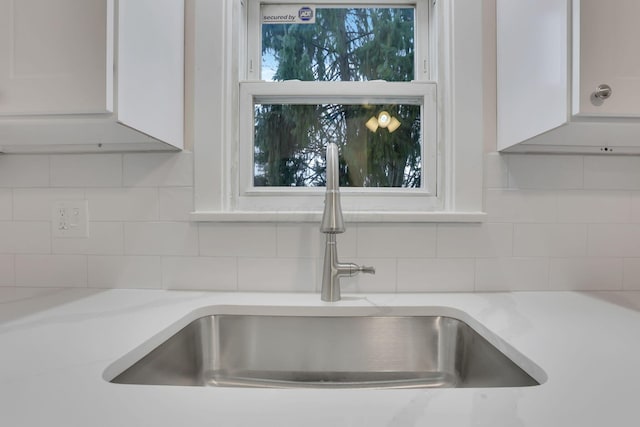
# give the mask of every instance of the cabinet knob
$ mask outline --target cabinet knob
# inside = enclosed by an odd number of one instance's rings
[[[612,90],[610,86],[606,84],[602,84],[597,87],[595,92],[594,95],[595,98],[602,100],[608,99],[612,94]]]

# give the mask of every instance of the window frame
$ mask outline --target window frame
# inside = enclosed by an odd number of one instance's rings
[[[437,143],[436,84],[432,82],[375,82],[280,82],[276,83],[240,82],[240,115],[239,138],[243,142],[239,144],[239,182],[232,182],[233,193],[237,194],[236,207],[242,210],[256,210],[260,211],[278,209],[298,210],[302,207],[322,210],[324,187],[254,187],[253,182],[253,172],[254,122],[253,107],[257,100],[284,104],[331,103],[409,103],[421,105],[423,179],[421,188],[392,188],[342,187],[344,209],[374,209],[380,211],[389,210],[388,206],[402,205],[406,210],[433,209],[442,208],[442,199],[438,198],[437,175]]]
[[[486,215],[482,212],[482,33],[481,6],[477,0],[435,0],[433,23],[438,38],[429,42],[437,57],[437,65],[431,64],[431,77],[437,81],[438,155],[443,157],[438,172],[438,195],[442,202],[435,206],[417,208],[399,209],[396,203],[385,202],[380,205],[363,206],[359,203],[349,204],[348,199],[359,199],[343,189],[343,202],[346,221],[385,222],[481,222]],[[230,221],[234,222],[259,221],[319,221],[322,211],[300,203],[292,209],[284,208],[254,209],[238,205],[238,187],[233,183],[238,177],[240,162],[238,110],[239,111],[241,69],[246,69],[247,57],[239,53],[246,44],[247,20],[243,21],[243,5],[241,0],[223,0],[219,3],[206,0],[195,0],[193,18],[195,25],[194,50],[194,96],[195,208],[192,219],[198,221]],[[355,0],[349,3],[381,4],[384,2]],[[373,199],[377,197],[360,196],[360,200]],[[300,3],[291,0],[281,2]],[[319,193],[315,198],[323,200]]]
[[[266,4],[278,4],[303,5],[299,0],[246,0],[242,19],[247,21],[246,36],[246,65],[240,70],[239,140],[238,145],[239,159],[238,178],[232,177],[231,183],[235,209],[263,211],[311,209],[321,211],[323,206],[323,188],[253,187],[254,122],[253,107],[256,98],[269,99],[285,104],[338,103],[412,103],[419,97],[422,110],[421,154],[423,177],[421,189],[393,188],[342,188],[344,209],[388,211],[390,206],[408,211],[441,209],[443,198],[438,198],[437,183],[440,160],[437,155],[437,116],[435,82],[428,86],[414,83],[425,82],[432,73],[429,67],[429,0],[403,0],[392,4],[387,0],[332,0],[316,2],[316,8],[361,7],[410,7],[414,9],[414,82],[358,81],[343,82],[315,81],[266,81],[261,79],[262,43],[261,7]]]

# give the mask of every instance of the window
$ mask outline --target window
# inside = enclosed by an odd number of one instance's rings
[[[240,220],[317,219],[322,212],[326,142],[336,142],[340,148],[340,180],[346,217],[398,220],[428,220],[452,213],[478,214],[481,200],[481,127],[467,127],[478,132],[466,146],[475,147],[465,153],[471,168],[456,171],[463,144],[455,145],[454,117],[457,110],[452,100],[456,60],[452,50],[454,27],[451,23],[455,4],[467,3],[469,20],[477,19],[478,8],[469,0],[442,3],[426,0],[386,2],[380,0],[318,1],[312,5],[290,0],[222,0],[222,9],[196,3],[195,93],[196,219]],[[478,76],[467,76],[475,68],[456,69],[479,85]],[[467,96],[467,106],[457,108],[462,113],[477,105]],[[216,106],[204,96],[208,94],[220,102]],[[212,73],[206,76],[204,63]],[[459,136],[467,134],[460,126]],[[472,56],[479,60],[479,49]],[[480,114],[472,120],[477,125]],[[208,33],[208,45],[203,34]]]
[[[411,97],[397,102],[399,87],[386,97],[379,89],[382,85],[363,84],[361,99],[340,101],[347,92],[358,98],[353,83],[380,80],[387,82],[408,82],[415,80],[417,39],[426,46],[426,31],[416,31],[416,7],[411,4],[396,6],[346,5],[314,6],[273,4],[253,0],[249,2],[248,78],[277,84],[264,83],[261,92],[272,99],[269,103],[260,102],[259,97],[241,97],[241,119],[247,119],[250,113],[242,110],[243,102],[254,104],[252,122],[254,133],[241,134],[240,143],[253,147],[253,186],[307,187],[324,186],[324,151],[328,141],[336,142],[341,149],[340,175],[341,187],[373,187],[422,188],[423,144],[423,98]],[[308,85],[287,84],[288,80],[321,82],[323,103],[313,101],[310,96],[314,88]],[[421,7],[419,15],[425,15],[420,30],[427,25],[426,7]],[[286,89],[289,99],[276,99]],[[379,99],[378,104],[372,104],[371,98],[375,94]],[[435,109],[431,109],[431,117],[435,115]]]
[[[411,3],[379,4],[374,0],[358,3],[333,0],[331,4],[310,6],[300,3],[273,3],[269,0],[247,0],[247,49],[246,70],[240,70],[239,178],[236,202],[239,209],[296,209],[302,200],[304,205],[322,207],[322,188],[325,181],[325,147],[328,142],[336,142],[340,149],[340,183],[346,194],[357,198],[357,209],[381,209],[383,198],[393,197],[394,206],[404,205],[412,209],[431,209],[437,201],[436,112],[435,84],[417,84],[418,77],[428,77],[428,2],[423,0]],[[345,200],[345,208],[356,207],[355,203]],[[373,199],[377,195],[380,201],[365,201],[360,195]]]
[[[298,209],[302,206],[322,206],[325,168],[324,153],[327,141],[337,141],[341,149],[340,178],[345,209],[382,209],[391,197],[396,205],[402,203],[416,209],[432,208],[431,204],[438,203],[436,183],[436,140],[435,85],[431,83],[409,83],[400,85],[381,82],[362,83],[340,82],[326,85],[312,82],[293,82],[289,84],[274,84],[258,82],[241,83],[240,100],[240,172],[237,203],[241,209]],[[305,120],[305,115],[311,116],[312,125],[305,124],[301,129],[296,126]],[[430,168],[423,175],[421,165],[425,157]],[[261,124],[263,114],[270,116],[267,124]],[[409,123],[409,114],[414,114],[413,121]],[[350,131],[351,137],[344,137]],[[375,150],[384,151],[378,155]]]

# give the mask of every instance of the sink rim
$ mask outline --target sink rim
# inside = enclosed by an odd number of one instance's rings
[[[109,383],[119,375],[191,323],[202,317],[221,315],[236,315],[298,317],[363,317],[432,316],[448,317],[465,323],[534,379],[541,385],[545,384],[548,379],[546,372],[537,364],[496,333],[492,331],[463,310],[448,306],[344,306],[326,305],[322,306],[286,305],[266,305],[220,304],[200,307],[179,318],[108,365],[103,372],[102,379]]]

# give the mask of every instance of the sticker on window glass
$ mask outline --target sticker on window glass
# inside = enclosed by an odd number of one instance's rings
[[[261,11],[261,20],[263,24],[311,24],[315,23],[316,13],[315,6],[287,5],[274,4],[267,4],[262,6]]]

